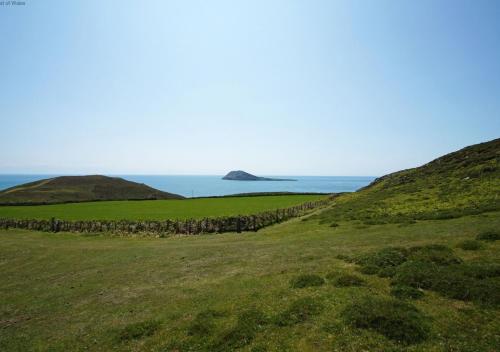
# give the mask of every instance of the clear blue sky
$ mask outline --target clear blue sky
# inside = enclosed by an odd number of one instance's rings
[[[26,0],[26,6],[0,6],[0,123],[0,173],[223,174],[233,168],[263,175],[378,175],[422,164],[443,154],[471,144],[500,137],[500,0],[336,1],[101,1],[68,1]]]

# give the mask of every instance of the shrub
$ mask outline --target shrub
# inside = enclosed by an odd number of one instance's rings
[[[491,277],[496,277],[500,276],[500,264],[488,263],[468,263],[461,265],[461,269],[464,274],[471,277],[479,279],[483,279]]]
[[[397,285],[408,286],[416,288],[428,288],[432,287],[433,281],[433,274],[437,271],[438,267],[437,265],[431,262],[419,261],[408,261],[397,268],[395,276],[393,277],[392,284]]]
[[[396,267],[387,267],[379,270],[378,275],[379,277],[386,278],[393,278],[396,273]]]
[[[213,321],[214,317],[215,318],[224,316],[224,313],[213,310],[206,310],[197,314],[196,318],[193,321],[188,328],[188,335],[209,335],[214,329],[215,325]]]
[[[342,260],[347,262],[351,263],[355,262],[355,259],[351,256],[343,254],[340,254],[336,256],[336,259]]]
[[[367,264],[362,266],[358,269],[362,274],[371,275],[377,274],[381,269],[377,266],[371,264]]]
[[[462,249],[465,250],[478,250],[482,248],[482,243],[476,240],[464,240],[457,245],[457,247]]]
[[[445,265],[458,264],[462,262],[462,260],[456,256],[450,248],[443,245],[435,244],[430,245],[413,247],[409,249],[409,255],[408,260],[434,263],[438,265]]]
[[[349,324],[357,328],[374,330],[388,338],[406,344],[411,344],[420,342],[426,339],[429,333],[429,328],[422,313],[413,306],[407,303],[391,298],[387,298],[372,296],[358,299],[353,302],[341,313],[344,320]]]
[[[289,326],[304,322],[308,320],[312,317],[318,315],[323,310],[323,305],[317,299],[310,297],[306,297],[297,300],[292,303],[286,310],[278,315],[275,319],[276,325],[281,326]]]
[[[323,278],[317,275],[313,274],[304,274],[298,276],[291,280],[290,284],[292,288],[303,288],[307,287],[320,286],[324,284],[325,282]]]
[[[262,329],[264,325],[268,323],[268,318],[260,311],[256,309],[249,309],[239,314],[236,325],[220,337],[209,350],[212,351],[231,351],[242,347],[250,343],[254,338],[258,332]]]
[[[476,302],[489,305],[500,305],[500,279],[498,276],[499,268],[495,266],[467,265],[467,264],[443,266],[439,266],[433,263],[419,262],[407,262],[399,267],[393,281],[393,285],[404,285],[419,288],[429,289],[449,298]]]
[[[364,279],[356,275],[348,274],[341,274],[341,275],[337,277],[334,281],[334,285],[339,287],[358,286],[364,286],[366,283]]]
[[[119,335],[119,339],[123,341],[138,339],[144,337],[153,335],[159,328],[160,324],[158,321],[152,320],[141,322],[131,324],[122,329]]]
[[[392,295],[400,299],[417,299],[422,298],[424,294],[421,290],[408,286],[394,286],[391,290],[391,295]]]
[[[500,232],[496,231],[487,231],[477,235],[476,238],[477,240],[486,241],[495,241],[500,240]]]
[[[343,254],[338,254],[335,258],[340,260],[347,261],[351,260],[352,258],[350,256]]]
[[[366,266],[370,265],[375,266],[379,268],[384,268],[394,266],[398,266],[406,261],[407,251],[405,248],[399,247],[388,247],[377,251],[360,256],[357,260],[356,263],[362,266]]]

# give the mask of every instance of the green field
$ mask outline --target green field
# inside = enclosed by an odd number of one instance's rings
[[[206,198],[179,200],[123,201],[110,201],[75,203],[32,206],[0,206],[0,218],[35,219],[49,219],[53,217],[64,220],[149,220],[182,219],[254,214],[260,212],[297,205],[305,202],[326,199],[325,195],[281,195],[276,196],[231,197],[223,198]]]
[[[468,251],[456,247],[463,239],[474,239],[479,232],[500,228],[500,212],[445,220],[422,221],[406,226],[391,224],[366,226],[357,221],[340,222],[338,227],[297,219],[241,236],[230,234],[163,239],[117,238],[60,233],[54,234],[12,230],[0,232],[0,317],[0,351],[229,351],[239,349],[247,351],[496,351],[500,345],[500,316],[497,308],[470,301],[452,299],[426,289],[423,298],[408,302],[424,316],[424,322],[429,328],[426,338],[418,343],[406,344],[393,340],[374,330],[357,328],[346,322],[343,312],[352,302],[364,297],[390,299],[391,279],[358,273],[359,266],[338,258],[357,255],[390,246],[407,247],[428,244],[444,244],[466,262],[493,263],[500,264],[500,241],[484,242],[480,250]],[[290,282],[300,274],[317,274],[327,282],[320,286],[293,289]],[[332,273],[357,275],[366,282],[361,286],[339,286],[330,278]],[[294,315],[294,311],[305,307],[305,314]]]
[[[16,230],[0,230],[0,351],[156,351],[160,352],[287,351],[471,352],[500,350],[500,238],[499,169],[500,139],[451,153],[422,167],[387,175],[362,191],[338,196],[327,206],[306,215],[255,232],[161,238],[111,237],[104,234],[45,233]],[[132,219],[216,216],[260,211],[323,198],[319,196],[262,197],[126,202],[104,202],[28,207],[2,207],[0,216],[81,219],[85,218]]]

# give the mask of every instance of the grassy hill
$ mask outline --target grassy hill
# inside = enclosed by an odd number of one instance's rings
[[[229,351],[298,351],[302,352],[351,351],[391,352],[498,351],[500,343],[500,212],[498,208],[498,144],[497,140],[467,148],[438,159],[422,167],[385,176],[359,192],[338,197],[335,204],[323,211],[266,228],[255,233],[161,238],[124,238],[93,234],[48,233],[0,229],[0,350],[5,351]]]
[[[457,217],[469,214],[477,214],[487,211],[500,210],[500,138],[491,141],[467,147],[434,160],[420,167],[401,171],[381,177],[360,191],[337,198],[336,204],[329,210],[318,216],[324,221],[338,221],[343,219],[360,220],[370,224],[409,222],[421,219],[443,219]]]
[[[32,182],[6,189],[0,192],[0,204],[44,204],[74,202],[105,200],[131,200],[154,199],[180,199],[185,198],[180,195],[164,192],[145,185],[129,181],[116,177],[110,177],[98,175],[92,175],[88,176],[64,176]]]

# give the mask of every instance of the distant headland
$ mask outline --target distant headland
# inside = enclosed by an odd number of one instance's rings
[[[47,179],[37,181],[16,186],[0,191],[0,204],[4,205],[27,204],[49,204],[106,200],[124,200],[183,199],[184,197],[180,195],[166,192],[150,187],[144,184],[128,181],[118,177],[110,177],[99,175],[89,175],[85,176],[63,176]]]
[[[296,181],[295,179],[291,179],[269,178],[256,176],[241,170],[237,170],[235,171],[231,171],[221,179],[226,180],[247,181]]]

